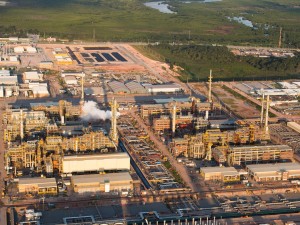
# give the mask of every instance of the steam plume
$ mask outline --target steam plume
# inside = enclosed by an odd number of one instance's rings
[[[82,109],[82,113],[81,117],[84,121],[97,120],[102,120],[111,119],[112,113],[111,111],[107,110],[108,111],[102,110],[100,110],[96,102],[92,101],[85,101],[83,106]]]

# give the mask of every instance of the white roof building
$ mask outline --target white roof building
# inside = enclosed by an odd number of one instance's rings
[[[10,71],[8,70],[0,70],[0,76],[10,76]]]
[[[274,164],[257,164],[249,165],[247,166],[247,170],[250,176],[257,181],[275,181],[279,180],[298,179],[300,178],[300,164],[298,163],[276,163]]]
[[[129,171],[130,169],[130,158],[127,153],[119,152],[117,153],[113,153],[94,155],[81,155],[69,156],[65,155],[62,160],[62,172],[65,173],[81,172],[90,171],[117,170],[125,170]]]
[[[24,47],[20,46],[16,46],[18,47],[14,47],[14,52],[17,53],[24,53],[25,50]]]
[[[23,74],[23,78],[25,81],[27,83],[31,81],[43,81],[43,74],[41,73],[36,72],[38,71],[31,71],[27,72],[24,72]]]
[[[78,83],[78,81],[75,76],[66,76],[65,75],[64,80],[67,85],[77,85]]]
[[[18,77],[16,76],[0,76],[0,84],[9,85],[17,85],[18,83]]]
[[[29,89],[31,89],[34,97],[36,98],[41,97],[49,97],[50,95],[49,90],[48,92],[48,87],[47,83],[42,83],[32,82],[34,83],[29,83]]]
[[[182,90],[182,87],[178,84],[172,83],[174,84],[163,84],[149,85],[145,85],[146,90],[150,93],[171,93],[178,92]]]

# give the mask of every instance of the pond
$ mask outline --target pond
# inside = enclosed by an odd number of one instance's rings
[[[242,17],[227,17],[227,19],[229,19],[231,21],[235,21],[244,25],[248,27],[254,28],[252,21],[246,19]]]
[[[144,5],[151,8],[156,9],[163,13],[168,13],[172,14],[173,13],[177,13],[175,12],[170,9],[170,5],[168,3],[161,1],[157,1],[159,2],[148,2],[144,3]]]

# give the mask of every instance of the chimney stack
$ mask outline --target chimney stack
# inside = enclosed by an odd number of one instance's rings
[[[175,100],[172,108],[172,134],[173,138],[175,136],[176,124],[176,112],[177,110],[176,103]]]

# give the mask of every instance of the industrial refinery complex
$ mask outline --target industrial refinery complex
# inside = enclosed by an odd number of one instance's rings
[[[272,81],[214,82],[213,69],[207,72],[207,82],[185,83],[179,81],[166,63],[161,63],[148,59],[128,44],[91,44],[35,43],[31,39],[11,38],[2,38],[0,52],[0,72],[1,148],[0,157],[2,218],[7,218],[5,224],[170,224],[241,224],[241,217],[251,224],[298,224],[293,222],[285,223],[276,217],[280,214],[297,215],[300,211],[300,127],[299,100],[300,80]],[[237,54],[251,54],[246,52],[233,50]],[[256,223],[257,216],[262,223]]]

